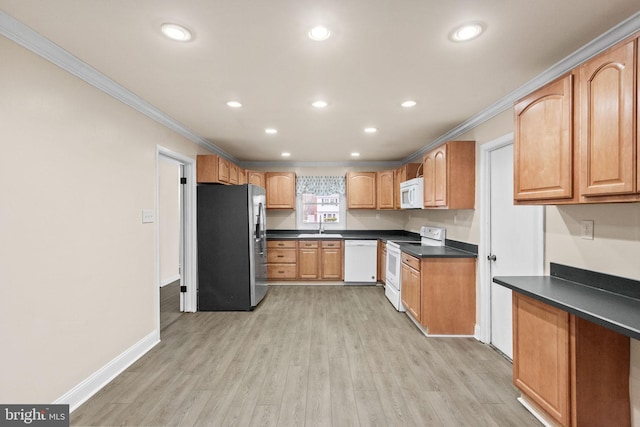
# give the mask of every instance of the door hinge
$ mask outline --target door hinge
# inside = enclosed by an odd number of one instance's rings
[[[181,177],[180,180],[180,184],[187,184],[187,178],[185,177]]]
[[[184,285],[180,287],[180,292],[182,293],[186,293],[187,291],[187,286],[184,286]]]

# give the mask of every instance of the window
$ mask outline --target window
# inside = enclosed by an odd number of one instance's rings
[[[326,229],[344,229],[346,223],[345,218],[344,177],[311,176],[309,177],[297,177],[297,229],[317,229],[321,226]]]

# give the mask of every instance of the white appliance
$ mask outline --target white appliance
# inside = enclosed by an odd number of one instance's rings
[[[400,243],[424,246],[444,246],[446,238],[446,229],[437,227],[427,226],[422,226],[420,231],[421,239],[420,243],[414,242],[387,241],[387,245],[385,295],[387,298],[398,311],[402,312],[406,311],[401,300],[402,285],[401,274],[401,248]]]
[[[345,240],[344,265],[344,278],[345,284],[363,284],[376,283],[377,279],[377,240]]]
[[[400,193],[401,209],[423,209],[423,183],[424,181],[423,176],[406,181],[400,183]]]

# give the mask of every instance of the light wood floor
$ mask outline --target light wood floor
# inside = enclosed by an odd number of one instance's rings
[[[180,312],[180,281],[178,280],[160,288],[160,314],[161,336],[161,340],[163,337],[163,331],[180,317],[183,313]]]
[[[314,286],[271,286],[266,297],[254,312],[206,312],[183,315],[162,332],[162,342],[72,414],[71,425],[91,425],[166,426],[170,425],[307,426],[533,426],[541,425],[516,401],[517,392],[511,383],[511,365],[494,350],[470,338],[425,338],[403,313],[397,313],[385,298],[382,287]]]

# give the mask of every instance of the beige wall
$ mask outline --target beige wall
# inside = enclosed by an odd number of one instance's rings
[[[156,143],[191,157],[206,151],[5,38],[0,37],[0,145],[0,201],[0,340],[2,344],[0,371],[0,403],[42,403],[53,402],[134,344],[154,331],[156,299],[155,225],[141,223],[142,209],[154,209],[156,189]]]

